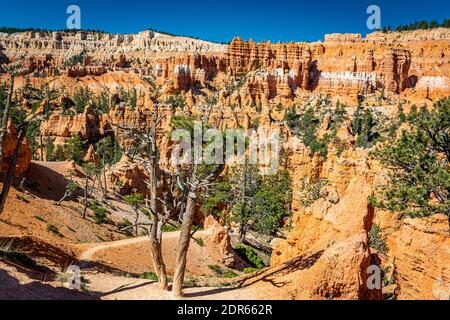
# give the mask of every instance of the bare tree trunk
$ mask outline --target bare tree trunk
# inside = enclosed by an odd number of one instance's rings
[[[15,171],[15,169],[20,151],[20,147],[26,135],[27,130],[28,126],[28,123],[24,123],[20,131],[19,137],[12,157],[3,183],[3,187],[0,196],[0,215],[3,211],[4,207],[10,188]]]
[[[188,196],[186,207],[184,215],[180,234],[179,239],[177,253],[177,257],[173,282],[173,289],[174,295],[179,296],[183,296],[183,288],[186,265],[186,259],[189,246],[190,242],[191,231],[194,218],[195,197],[195,193],[191,192]]]
[[[103,200],[106,200],[105,194],[104,187],[102,179],[102,172],[100,168],[100,171],[96,177],[99,183],[100,189],[102,194]]]
[[[88,183],[89,179],[87,175],[85,179],[84,197],[84,204],[83,215],[83,219],[86,219],[87,208],[88,204]]]
[[[245,239],[246,231],[246,224],[241,221],[239,227],[239,239],[241,243],[244,243]]]
[[[71,196],[71,192],[70,191],[66,191],[62,198],[59,200],[57,204],[60,205],[61,205],[62,202],[66,199]]]
[[[161,289],[167,289],[168,285],[168,282],[166,268],[163,260],[162,251],[161,246],[162,248],[162,234],[161,229],[162,225],[161,221],[158,221],[158,218],[154,215],[152,219],[152,224],[150,228],[150,238],[151,254],[155,271],[157,275],[158,279],[158,284]]]
[[[167,274],[162,254],[162,222],[158,213],[157,203],[158,165],[158,157],[157,134],[157,124],[156,119],[158,116],[158,102],[153,100],[154,107],[151,128],[150,126],[151,146],[150,157],[151,161],[150,184],[150,208],[152,212],[152,224],[149,231],[151,250],[151,254],[154,266],[155,272],[158,278],[158,284],[161,289],[167,289],[168,285]]]
[[[43,142],[43,138],[42,134],[39,135],[40,151],[40,161],[44,161],[44,154],[43,145],[44,145]],[[46,162],[48,160],[46,159],[45,159]]]
[[[11,79],[10,86],[8,92],[7,100],[5,106],[2,117],[0,131],[0,166],[2,165],[4,153],[3,155],[3,148],[6,140],[7,132],[7,127],[9,116],[9,112],[11,104],[12,97],[14,85],[14,76],[11,75]]]
[[[150,180],[151,195],[150,202],[150,208],[152,212],[152,223],[149,231],[151,250],[151,254],[155,271],[156,275],[157,273],[159,287],[163,289],[167,289],[168,285],[166,268],[163,260],[162,251],[162,221],[160,221],[157,211],[157,176],[156,165],[153,165]]]
[[[139,211],[138,207],[135,211],[136,216],[135,221],[135,234],[136,238],[138,236],[139,226],[138,222],[139,220],[139,213],[138,209]]]
[[[106,175],[106,166],[104,163],[103,170],[104,186],[104,195],[105,201],[108,197],[107,180]]]

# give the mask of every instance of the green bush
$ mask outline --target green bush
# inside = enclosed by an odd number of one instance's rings
[[[322,192],[323,187],[328,184],[327,180],[319,178],[317,181],[311,182],[307,179],[303,179],[303,180],[300,186],[300,192],[298,195],[299,201],[303,206],[308,207],[316,201],[323,197]]]
[[[218,265],[208,265],[208,268],[212,270],[216,275],[225,278],[232,278],[237,276],[237,274],[233,271],[230,269],[224,269],[222,268]]]
[[[128,195],[124,196],[124,201],[131,206],[137,209],[139,206],[145,203],[145,198],[142,194],[136,193],[135,193]]]
[[[85,60],[86,54],[86,53],[87,52],[83,51],[78,54],[74,55],[70,57],[66,60],[64,62],[65,65],[69,67],[73,67],[79,64],[83,65]]]
[[[103,165],[107,164],[111,166],[121,160],[122,154],[120,147],[116,139],[112,138],[111,136],[107,136],[96,143],[96,150],[100,157]]]
[[[202,238],[194,238],[194,240],[197,244],[198,245],[202,247],[204,246],[204,242]]]
[[[183,109],[185,105],[185,101],[183,97],[178,93],[174,94],[176,95],[172,95],[167,98],[166,103],[166,104],[170,105],[173,110],[179,109]]]
[[[238,244],[234,249],[242,259],[246,262],[253,268],[260,269],[265,267],[265,265],[263,261],[256,253],[254,249],[248,246],[240,244]]]
[[[190,279],[186,279],[184,282],[184,285],[187,286],[194,287],[198,286],[197,281],[195,278],[188,278]]]
[[[388,248],[383,237],[382,236],[382,230],[380,226],[376,224],[373,224],[368,234],[370,247],[371,247],[375,249],[379,252],[385,254],[388,252]]]
[[[416,217],[423,217],[435,214],[445,214],[450,217],[450,111],[450,98],[445,98],[435,103],[432,109],[423,107],[419,110],[413,107],[407,118],[408,128],[403,130],[397,138],[377,147],[370,154],[376,159],[388,170],[387,183],[379,187],[369,199],[372,206],[399,213],[403,217],[407,216]]]
[[[30,201],[24,196],[20,195],[16,195],[16,198],[21,201],[26,203],[30,203]]]
[[[121,223],[120,222],[118,226],[121,230],[122,229],[126,227],[131,226],[132,224],[127,218],[123,218],[123,220]]]
[[[78,164],[81,164],[83,161],[84,143],[79,135],[75,135],[69,139],[66,146],[68,158]]]
[[[57,227],[52,224],[48,223],[47,226],[47,230],[51,232],[60,237],[63,237],[63,235],[59,230]]]
[[[77,91],[76,91],[74,95],[73,100],[75,104],[75,109],[76,113],[83,113],[90,100],[91,94],[91,93],[88,87],[82,87]]]
[[[139,277],[141,279],[145,279],[149,280],[158,281],[158,279],[157,275],[153,272],[146,272],[142,273]]]
[[[177,231],[180,229],[176,227],[168,224],[166,224],[162,226],[162,232],[170,232]]]
[[[247,274],[249,274],[257,271],[261,269],[250,267],[247,268],[244,268],[242,271]]]
[[[107,209],[99,205],[98,201],[94,201],[96,200],[92,201],[88,204],[88,205],[91,210],[93,210],[94,214],[94,220],[96,224],[100,224],[105,223],[108,221],[107,214],[109,213]]]

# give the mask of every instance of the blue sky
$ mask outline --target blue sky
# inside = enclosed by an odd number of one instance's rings
[[[280,41],[314,41],[322,39],[324,34],[335,32],[370,33],[365,24],[368,17],[366,10],[368,5],[375,4],[381,8],[381,26],[405,24],[418,20],[430,20],[435,19],[440,23],[446,18],[450,18],[450,0],[410,0],[382,1],[351,0],[347,1],[293,0],[229,0],[225,1],[209,0],[180,1],[170,0],[154,0],[140,1],[132,0],[106,1],[82,0],[60,1],[52,0],[30,1],[10,1],[0,0],[0,26],[29,27],[55,29],[62,29],[66,27],[66,8],[73,3],[81,7],[81,28],[99,29],[117,33],[132,33],[151,28],[178,34],[193,36],[208,40],[221,41],[229,41],[235,36],[240,36],[245,39]]]

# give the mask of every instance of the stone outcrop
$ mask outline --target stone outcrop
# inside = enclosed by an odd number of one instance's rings
[[[373,262],[367,243],[367,235],[363,232],[336,242],[321,250],[300,254],[291,259],[270,268],[244,281],[244,285],[253,285],[256,289],[265,293],[261,296],[267,299],[303,300],[308,299],[343,299],[347,300],[374,299],[381,299],[381,289],[369,289],[367,285],[368,279],[367,269]]]
[[[294,196],[292,207],[294,214],[292,223],[294,227],[287,240],[276,243],[272,257],[272,264],[278,264],[293,258],[300,253],[323,250],[333,243],[347,238],[359,233],[369,231],[372,223],[373,211],[368,204],[368,197],[372,191],[372,186],[375,174],[370,169],[370,161],[366,152],[360,151],[349,151],[340,158],[331,155],[324,163],[318,156],[311,161],[308,155],[308,151],[300,149],[296,152],[291,160],[290,168],[293,178],[293,193],[299,196],[302,192],[302,186],[306,178],[312,181],[319,179],[327,180],[323,197],[308,207],[303,205],[298,196]]]
[[[205,230],[209,232],[208,236],[204,237],[205,241],[204,245],[208,247],[211,252],[211,257],[221,265],[228,267],[235,267],[235,264],[241,259],[238,259],[237,255],[231,245],[230,238],[229,234],[227,229],[222,226],[211,215],[205,218],[204,225]]]
[[[123,195],[129,194],[134,192],[144,194],[148,194],[148,190],[147,186],[145,182],[149,178],[146,173],[146,170],[126,156],[124,155],[119,162],[114,165],[108,170],[107,174],[107,178],[109,182],[109,186],[114,189],[118,192]]]
[[[337,260],[327,273],[328,267],[311,277],[318,280],[314,282],[323,296],[334,296],[333,291],[336,285],[328,286],[328,282],[339,282],[341,278],[358,274],[366,280],[368,275],[367,267],[373,264],[381,267],[386,272],[385,279],[389,281],[389,286],[383,288],[384,295],[389,293],[400,299],[441,299],[448,296],[450,288],[449,271],[448,267],[450,260],[448,225],[447,216],[437,215],[425,219],[411,218],[401,219],[397,214],[372,208],[367,201],[377,185],[384,183],[383,170],[375,161],[371,160],[367,152],[360,149],[353,151],[347,150],[338,158],[332,150],[326,161],[317,157],[310,159],[301,146],[291,139],[290,144],[294,151],[290,160],[289,169],[293,178],[294,196],[292,207],[294,214],[292,221],[293,228],[286,240],[276,240],[273,244],[272,265],[277,266],[288,264],[300,256],[307,257],[323,251],[322,259],[333,248],[339,248],[339,256],[334,256]],[[298,197],[302,195],[302,185],[305,178],[313,180],[320,178],[327,182],[321,189],[321,198],[308,205],[303,204]],[[372,253],[373,249],[369,250],[366,236],[373,224],[379,225],[388,250],[386,253],[377,253],[378,259]],[[363,290],[363,295],[380,298],[380,293],[372,290]],[[347,243],[356,237],[360,239],[359,250]],[[361,252],[353,256],[355,260],[349,259],[353,252]],[[319,268],[316,261],[311,268]],[[347,283],[359,283],[348,279]],[[345,263],[338,261],[345,261],[348,254],[349,260]],[[299,298],[307,298],[304,294]],[[353,265],[356,260],[358,265]]]
[[[1,172],[6,172],[9,167],[10,161],[16,147],[18,139],[18,134],[11,121],[9,121],[7,129],[7,135],[5,143],[3,147],[4,156],[1,168]],[[20,175],[27,170],[28,166],[32,159],[32,152],[28,140],[25,138],[20,147],[19,156],[16,164],[15,173],[15,177]]]
[[[394,213],[377,211],[374,220],[384,231],[388,250],[383,264],[390,267],[395,276],[395,290],[398,299],[416,299],[447,300],[450,296],[450,239],[448,229],[449,227],[447,217],[442,214],[420,219],[414,218],[399,219]]]
[[[278,87],[276,83],[287,83],[293,95],[297,89],[312,90],[327,94],[356,97],[361,94],[373,93],[377,90],[383,90],[397,94],[414,87],[419,82],[418,90],[421,96],[444,96],[449,94],[448,77],[450,64],[448,57],[450,33],[446,28],[433,31],[418,31],[404,37],[397,33],[382,36],[379,32],[369,35],[365,39],[356,34],[339,34],[325,35],[325,42],[281,44],[245,42],[236,37],[229,45],[226,54],[227,67],[230,73],[237,74],[246,73],[257,70],[263,70],[266,77],[272,76],[279,79],[272,79],[272,85],[267,86],[266,93],[271,99]],[[419,36],[419,42],[413,42],[412,38],[416,32]]]
[[[223,52],[226,46],[206,41],[185,37],[168,35],[148,30],[136,34],[119,34],[101,33],[81,31],[75,32],[37,32],[33,31],[13,34],[0,34],[0,41],[5,51],[9,53],[13,56],[25,54],[25,58],[28,56],[38,56],[44,54],[50,54],[55,57],[62,59],[68,50],[69,54],[85,51],[94,56],[100,58],[106,58],[115,53],[124,53],[128,55],[133,55],[140,51],[142,52],[146,51],[152,53],[185,52]]]
[[[101,136],[101,119],[97,112],[91,112],[91,108],[86,108],[84,112],[76,115],[64,115],[60,112],[56,112],[51,114],[50,118],[41,125],[41,131],[42,135],[53,138],[55,138],[54,144],[56,145],[64,144],[72,136],[79,135],[82,140],[86,140],[95,141]]]
[[[312,91],[344,97],[349,96],[355,101],[359,95],[382,91],[399,94],[411,89],[420,98],[433,98],[450,94],[449,78],[450,66],[448,55],[450,48],[450,32],[447,28],[400,33],[384,33],[376,32],[363,38],[358,34],[326,34],[324,42],[296,43],[245,42],[240,38],[233,39],[228,46],[182,37],[170,36],[151,31],[145,31],[135,35],[117,35],[102,33],[27,32],[9,35],[0,34],[0,44],[7,59],[25,59],[23,74],[37,73],[41,75],[54,76],[58,71],[73,77],[98,76],[113,71],[131,71],[143,76],[155,75],[159,83],[173,82],[173,90],[187,90],[204,86],[206,81],[215,80],[220,71],[233,76],[249,75],[240,93],[245,101],[250,100],[263,103],[276,97],[282,100],[289,100],[296,96],[298,91]],[[80,53],[86,53],[82,65],[66,66],[67,60]]]

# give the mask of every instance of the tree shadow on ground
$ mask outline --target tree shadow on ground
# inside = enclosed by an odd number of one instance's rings
[[[34,260],[38,262],[43,261],[45,265],[53,267],[53,269],[65,269],[75,261],[75,254],[69,250],[63,250],[53,245],[34,237],[24,236],[26,237],[0,237],[0,243],[9,243],[7,250],[22,253]]]
[[[63,175],[47,167],[37,163],[31,162],[27,170],[23,175],[25,179],[24,188],[30,193],[35,196],[40,198],[49,200],[58,201],[62,198],[65,192],[67,184],[69,183],[69,180]]]
[[[0,269],[0,299],[5,300],[95,300],[99,299],[95,295],[62,287],[54,287],[48,284],[43,283],[39,281],[33,281],[29,283],[20,283],[18,279],[9,274],[6,270]],[[21,268],[15,266],[16,270]]]
[[[256,283],[261,281],[270,283],[274,286],[279,288],[282,287],[288,283],[287,281],[276,281],[273,277],[277,275],[282,275],[296,271],[301,270],[307,269],[314,265],[317,260],[323,255],[324,249],[311,255],[307,257],[301,256],[296,257],[284,263],[280,267],[275,267],[271,270],[262,270],[248,277],[243,278],[236,283],[237,287],[249,286]]]
[[[208,290],[200,292],[198,292],[184,293],[184,297],[189,298],[195,297],[210,296],[215,294],[219,294],[223,292],[233,291],[234,290],[239,289],[237,288],[231,287],[229,288],[212,288]]]

